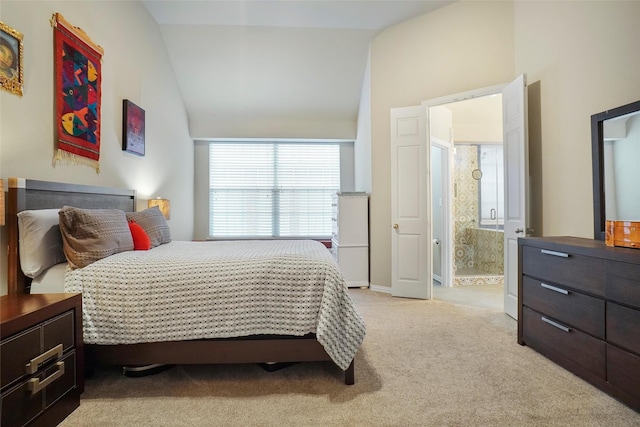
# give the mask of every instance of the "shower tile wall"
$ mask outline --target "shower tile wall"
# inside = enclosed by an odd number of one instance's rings
[[[467,229],[467,232],[472,236],[470,240],[474,241],[475,263],[476,268],[486,274],[496,274],[500,275],[504,274],[504,236],[503,232],[499,230],[479,229]]]
[[[477,228],[478,207],[478,181],[472,178],[471,172],[478,167],[476,145],[456,145],[454,160],[454,203],[453,207],[454,223],[454,242],[455,252],[454,275],[460,271],[464,271],[475,268],[474,245],[473,236],[468,233],[468,228]]]
[[[478,284],[485,283],[486,279],[474,282],[470,279],[464,280],[459,278],[462,274],[475,276],[482,275],[502,275],[504,247],[502,231],[480,229],[478,223],[479,197],[479,182],[473,178],[471,172],[478,167],[478,145],[456,145],[456,150],[454,158],[454,181],[455,185],[454,196],[454,238],[455,252],[454,273],[455,279],[453,284]]]

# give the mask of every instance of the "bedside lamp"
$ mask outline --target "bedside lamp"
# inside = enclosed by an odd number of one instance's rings
[[[163,215],[167,220],[170,219],[170,200],[161,198],[162,197],[158,197],[155,199],[149,199],[148,202],[148,207],[150,208],[156,206],[158,206]]]
[[[3,179],[0,179],[0,226],[4,226],[5,224],[5,213],[4,194],[4,183]]]

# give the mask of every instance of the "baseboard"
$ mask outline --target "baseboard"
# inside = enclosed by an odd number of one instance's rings
[[[378,292],[391,294],[391,288],[388,286],[383,286],[377,285],[370,283],[369,288],[373,291]]]

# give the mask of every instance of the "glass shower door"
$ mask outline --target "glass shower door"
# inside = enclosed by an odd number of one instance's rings
[[[498,284],[503,282],[504,266],[504,165],[502,144],[489,143],[456,144],[455,164],[454,227],[455,252],[454,285]]]

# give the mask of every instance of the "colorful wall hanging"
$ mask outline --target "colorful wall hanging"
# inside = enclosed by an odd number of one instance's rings
[[[102,76],[101,61],[103,49],[91,41],[85,32],[69,23],[57,12],[51,19],[51,24],[54,29],[55,82],[54,87],[56,111],[56,134],[57,147],[54,157],[54,162],[87,165],[99,172],[100,142],[101,80]]]
[[[23,95],[23,59],[24,55],[23,50],[23,35],[19,32],[0,21],[0,88],[8,92],[21,96]]]

